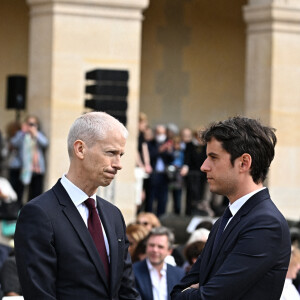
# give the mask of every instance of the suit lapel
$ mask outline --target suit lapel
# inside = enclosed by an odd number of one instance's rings
[[[209,238],[206,243],[206,245],[201,255],[201,262],[199,274],[201,274],[200,276],[200,280],[199,284],[202,285],[206,282],[206,279],[210,272],[210,270],[212,266],[215,261],[212,256],[212,250],[217,231],[220,222],[220,218],[212,229],[210,233]]]
[[[100,277],[103,281],[108,290],[108,282],[105,273],[104,267],[96,247],[92,238],[82,218],[74,204],[59,181],[53,188],[53,190],[56,195],[58,200],[62,207],[63,212],[77,233],[90,257],[96,267]]]
[[[235,228],[242,218],[246,216],[252,209],[254,207],[262,201],[270,199],[269,193],[267,188],[266,188],[249,198],[247,202],[240,208],[236,214],[232,219],[225,229],[214,252],[212,253],[213,244],[215,239],[218,227],[220,224],[220,218],[217,222],[215,227],[214,225],[214,230],[211,232],[212,236],[210,242],[207,241],[209,247],[208,248],[205,255],[207,257],[203,257],[202,261],[207,262],[203,267],[201,265],[201,269],[205,275],[203,277],[205,281],[209,274],[216,260],[216,258],[222,248],[225,241],[230,235],[230,232]]]
[[[172,299],[171,298],[170,294],[172,290],[171,287],[174,287],[177,282],[172,282],[174,281],[173,278],[173,274],[171,268],[171,267],[168,263],[167,266],[167,286],[168,300]]]
[[[142,263],[142,272],[138,275],[142,277],[140,281],[144,283],[143,288],[144,289],[143,294],[148,296],[147,300],[148,299],[153,299],[152,284],[150,275],[146,261],[147,260],[143,260]]]

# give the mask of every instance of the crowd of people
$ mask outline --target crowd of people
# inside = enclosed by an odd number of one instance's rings
[[[271,200],[268,190],[263,184],[273,157],[276,138],[272,128],[262,125],[255,120],[241,117],[231,118],[194,132],[187,127],[179,131],[174,124],[157,125],[153,131],[148,124],[146,114],[140,114],[137,160],[139,182],[137,186],[137,214],[134,222],[126,225],[119,209],[96,194],[98,186],[107,187],[122,168],[121,159],[123,155],[128,131],[120,122],[105,113],[93,112],[80,116],[71,126],[67,142],[70,161],[69,169],[51,189],[42,194],[42,184],[45,167],[44,151],[48,145],[48,140],[39,129],[38,118],[31,116],[10,136],[9,151],[13,153],[7,178],[0,178],[0,202],[13,203],[22,198],[14,239],[15,243],[12,247],[0,247],[0,280],[1,290],[5,296],[24,295],[24,299],[155,299],[266,299],[295,300],[300,299],[300,238],[299,223],[288,224]],[[185,197],[185,215],[190,216],[200,213],[204,216],[222,216],[217,220],[210,218],[200,221],[192,232],[186,232],[185,243],[177,243],[175,229],[165,225],[163,217],[167,210],[168,196],[172,196],[175,219],[183,214],[181,205]],[[25,187],[29,196],[28,203],[23,207]],[[222,195],[217,204],[214,200],[216,194]]]
[[[219,198],[214,194],[209,192],[206,181],[206,174],[199,169],[206,158],[206,148],[199,135],[199,129],[193,130],[189,128],[183,128],[180,130],[176,124],[170,123],[166,125],[158,124],[153,128],[148,124],[148,120],[145,113],[140,113],[139,118],[139,128],[137,162],[137,175],[137,184],[140,188],[137,189],[137,212],[141,211],[152,212],[159,217],[165,214],[168,208],[168,202],[172,200],[172,212],[177,215],[184,215],[189,216],[194,215],[221,216],[228,203],[226,197]]]

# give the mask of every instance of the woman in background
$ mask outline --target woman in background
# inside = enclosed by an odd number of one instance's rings
[[[129,241],[129,244],[128,251],[131,256],[132,257],[135,250],[139,242],[145,238],[148,235],[149,231],[145,226],[138,224],[128,224],[126,228],[126,234]]]
[[[45,170],[46,169],[45,162],[44,152],[48,145],[48,140],[44,134],[39,129],[39,122],[37,117],[33,116],[28,116],[23,123],[21,128],[10,140],[10,144],[15,151],[15,155],[10,159],[10,170],[9,179],[13,187],[17,191],[19,203],[22,203],[23,193],[25,185],[29,187],[28,196],[28,201],[43,193],[43,185]]]

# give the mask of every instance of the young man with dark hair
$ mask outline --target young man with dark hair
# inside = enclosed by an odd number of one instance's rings
[[[201,166],[201,170],[206,173],[207,180],[211,191],[225,196],[229,199],[230,203],[224,214],[215,224],[212,229],[205,247],[191,270],[172,291],[171,295],[173,300],[184,299],[211,299],[276,300],[280,298],[289,262],[291,249],[288,225],[285,219],[272,201],[267,188],[262,185],[274,156],[274,149],[276,142],[276,137],[272,128],[263,125],[256,120],[243,117],[234,117],[222,122],[215,123],[200,134],[207,145],[207,158]]]

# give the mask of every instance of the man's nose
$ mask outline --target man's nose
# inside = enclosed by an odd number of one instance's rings
[[[201,166],[200,169],[202,172],[207,172],[208,168],[209,169],[207,157]]]
[[[155,252],[159,249],[158,248],[157,246],[153,246],[152,250]]]
[[[121,156],[116,156],[114,159],[112,166],[116,169],[119,170],[123,169],[122,168],[121,160]]]

